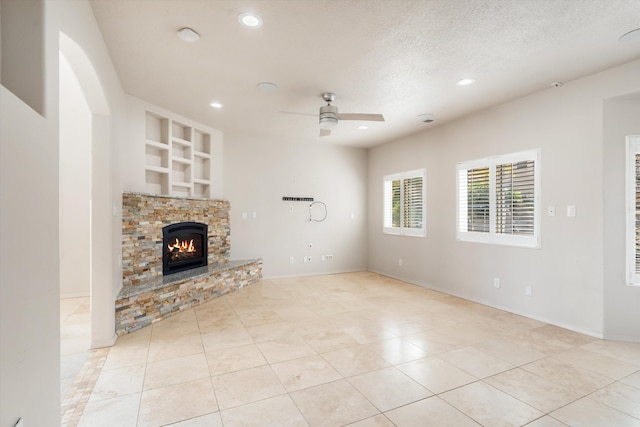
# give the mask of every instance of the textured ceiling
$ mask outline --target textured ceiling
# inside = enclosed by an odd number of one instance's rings
[[[217,0],[91,0],[91,4],[125,92],[225,132],[228,137],[240,133],[285,140],[295,139],[318,143],[368,147],[439,124],[474,111],[550,87],[552,81],[566,82],[640,57],[640,44],[619,43],[619,36],[640,26],[640,0]],[[321,92],[335,91],[340,113],[382,113],[387,121],[370,123],[368,131],[356,129],[362,122],[342,121],[329,137],[318,138],[317,111],[323,103]],[[239,26],[237,16],[247,10],[261,14],[265,24],[256,30]],[[176,37],[176,30],[187,25],[202,36],[196,43],[185,43]],[[271,93],[259,91],[255,84],[265,81],[276,83],[279,90]],[[437,122],[417,127],[417,115],[433,113]],[[454,84],[462,77],[474,77],[478,82],[465,88]],[[224,104],[224,108],[216,111],[208,105],[214,99]]]

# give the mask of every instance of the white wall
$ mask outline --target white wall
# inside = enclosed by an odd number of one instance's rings
[[[268,278],[354,271],[366,269],[367,238],[366,231],[367,216],[366,201],[367,158],[365,150],[333,146],[315,141],[265,140],[249,136],[225,134],[225,194],[231,204],[231,255],[232,259],[264,258],[263,273]],[[327,219],[322,222],[309,221],[309,202],[296,202],[282,201],[282,196],[311,197],[327,205]],[[314,217],[320,219],[323,210],[321,206],[313,206]],[[333,255],[333,261],[322,261],[322,255]],[[303,263],[304,256],[311,256],[311,263]],[[294,263],[290,265],[290,257],[294,257]],[[248,216],[243,220],[243,212]]]
[[[373,149],[369,156],[369,269],[493,306],[598,336],[604,333],[603,231],[605,218],[603,214],[603,98],[639,90],[640,60],[632,63],[523,98]],[[519,248],[463,242],[455,240],[456,162],[533,148],[541,148],[542,188],[542,247],[538,249]],[[427,238],[418,238],[386,235],[382,234],[382,175],[422,167],[427,169]],[[567,205],[577,206],[577,216],[569,219],[565,214]],[[626,309],[619,315],[628,320],[638,319]],[[556,217],[546,216],[547,206],[556,206]],[[501,278],[502,288],[493,288],[493,277]],[[525,286],[533,287],[533,297],[525,296]],[[403,258],[403,267],[397,265],[397,258]]]
[[[11,426],[22,416],[27,426],[57,426],[60,420],[59,371],[59,196],[59,117],[58,76],[59,35],[62,30],[86,52],[107,98],[109,118],[104,110],[92,108],[93,116],[92,152],[99,157],[92,159],[93,219],[96,232],[92,239],[96,247],[94,251],[94,274],[98,277],[96,293],[92,291],[92,342],[97,345],[113,342],[114,326],[113,294],[121,276],[114,253],[119,253],[121,217],[112,215],[113,204],[118,203],[122,190],[119,178],[119,154],[112,141],[121,139],[126,130],[124,95],[88,2],[83,1],[60,0],[46,3],[44,10],[44,37],[20,38],[2,29],[2,46],[13,40],[19,49],[44,52],[44,93],[36,94],[46,101],[44,111],[41,116],[4,87],[0,88],[0,290],[0,426]],[[29,28],[34,21],[28,15],[9,18],[18,27]],[[25,64],[3,61],[2,70],[11,65],[20,68]],[[29,86],[29,73],[23,73],[23,87]],[[14,6],[32,2],[11,1]],[[37,269],[31,263],[31,258],[38,260]],[[44,43],[44,46],[31,46],[30,43]],[[3,2],[3,22],[7,19]]]
[[[640,135],[640,94],[633,96],[615,97],[604,102],[604,147],[603,151],[604,181],[604,303],[605,316],[604,321],[604,331],[607,338],[626,341],[640,341],[640,287],[630,287],[626,285],[626,238],[625,195],[626,135]]]
[[[70,66],[62,54],[60,54],[60,220],[60,290],[61,298],[89,296],[90,292],[90,208],[91,186],[91,113],[79,83]]]
[[[13,40],[22,49],[44,52],[44,62],[53,65],[44,72],[45,84],[40,86],[42,93],[33,95],[44,100],[42,116],[4,87],[0,87],[0,342],[0,426],[13,426],[19,417],[24,417],[25,425],[43,426],[58,425],[60,416],[59,383],[59,326],[58,167],[58,56],[55,37],[29,38],[21,39],[2,28],[3,48]],[[3,71],[12,66],[16,77],[22,64],[4,61]],[[28,86],[30,73],[26,73],[23,85]],[[50,17],[45,7],[45,20]],[[22,2],[12,2],[17,6]]]

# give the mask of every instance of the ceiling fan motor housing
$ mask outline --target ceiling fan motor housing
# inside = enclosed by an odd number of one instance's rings
[[[321,129],[332,129],[336,127],[338,123],[338,107],[328,105],[320,107],[319,124]]]

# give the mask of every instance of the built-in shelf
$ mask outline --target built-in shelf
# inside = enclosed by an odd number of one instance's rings
[[[146,111],[145,130],[145,179],[146,191],[152,194],[190,197],[211,198],[211,133],[204,131],[169,117],[150,111]]]

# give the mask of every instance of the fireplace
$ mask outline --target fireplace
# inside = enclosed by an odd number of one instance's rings
[[[163,227],[163,275],[168,275],[195,268],[207,266],[208,244],[208,225],[195,222],[181,222]]]

